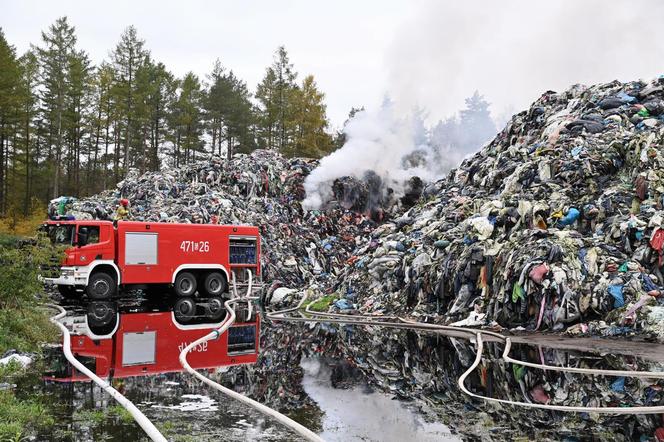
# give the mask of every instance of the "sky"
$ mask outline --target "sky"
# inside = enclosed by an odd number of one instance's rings
[[[264,1],[169,1],[115,0],[111,2],[79,1],[20,1],[0,0],[0,24],[8,40],[21,53],[40,40],[40,32],[64,14],[77,29],[79,44],[96,63],[106,58],[126,26],[133,24],[153,56],[180,76],[190,70],[204,78],[216,58],[246,81],[252,91],[262,78],[277,46],[284,44],[300,78],[312,73],[325,95],[332,127],[340,128],[352,107],[376,108],[389,95],[404,115],[417,106],[426,110],[430,124],[463,108],[464,99],[478,89],[492,105],[493,118],[503,122],[507,114],[524,109],[545,90],[562,90],[573,84],[651,78],[664,73],[664,40],[661,29],[664,22],[664,0],[463,0],[406,0]]]
[[[277,47],[284,44],[301,81],[306,74],[313,74],[321,90],[325,93],[329,116],[335,128],[343,124],[352,106],[373,106],[382,100],[387,79],[384,57],[395,35],[396,28],[406,15],[414,13],[416,3],[394,1],[368,2],[340,0],[332,2],[295,1],[172,1],[114,0],[110,2],[60,0],[56,1],[20,1],[0,0],[0,24],[8,40],[21,53],[40,41],[40,32],[64,14],[76,28],[79,46],[87,51],[95,62],[103,60],[117,43],[122,32],[128,25],[134,25],[155,60],[161,61],[178,76],[191,71],[203,77],[210,71],[216,58],[246,81],[252,92],[263,77]]]

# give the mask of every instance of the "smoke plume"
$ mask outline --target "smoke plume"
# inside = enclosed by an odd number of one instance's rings
[[[470,115],[460,111],[460,118],[452,117],[478,89],[492,105],[494,122],[502,124],[509,119],[508,110],[523,110],[546,90],[563,90],[576,83],[592,84],[617,79],[624,81],[653,77],[664,73],[664,41],[661,37],[661,26],[664,21],[664,0],[561,0],[544,2],[528,0],[487,1],[483,0],[435,1],[424,4],[398,31],[386,56],[388,76],[388,93],[395,101],[375,112],[362,112],[350,121],[345,129],[348,141],[342,148],[322,160],[305,182],[306,208],[317,208],[332,198],[331,184],[336,177],[351,176],[362,179],[366,171],[373,171],[398,192],[405,190],[399,185],[413,175],[428,181],[438,178],[488,140],[487,134],[495,133],[486,122],[488,105]],[[425,109],[430,120],[442,119],[425,131],[423,113],[409,113],[414,108]]]
[[[428,142],[427,132],[421,114],[414,112],[404,118],[396,114],[393,103],[387,101],[376,111],[360,111],[345,125],[346,143],[339,149],[321,160],[319,165],[305,180],[306,197],[302,206],[307,209],[317,209],[333,198],[331,185],[335,179],[348,176],[363,180],[369,172],[380,177],[383,183],[393,189],[397,195],[403,194],[403,186],[410,177],[417,176],[426,181],[434,180],[443,174],[440,157]]]
[[[664,20],[664,2],[660,0],[558,0],[548,1],[514,0],[489,1],[483,0],[434,0],[421,4],[397,31],[386,57],[388,77],[387,90],[400,108],[407,110],[416,105],[427,109],[434,119],[445,118],[463,106],[464,99],[478,89],[492,105],[494,117],[503,114],[506,109],[521,111],[547,90],[562,91],[574,84],[593,84],[615,80],[630,81],[642,78],[649,79],[664,73],[664,40],[661,33]]]

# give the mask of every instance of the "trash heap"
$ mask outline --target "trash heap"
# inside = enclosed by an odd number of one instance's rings
[[[141,175],[135,170],[130,171],[127,177],[114,188],[92,197],[79,200],[71,200],[71,210],[67,213],[78,219],[111,219],[120,199],[129,199],[132,220],[146,221],[254,225],[259,227],[262,235],[262,268],[264,280],[288,287],[304,287],[314,279],[325,281],[341,273],[347,257],[355,247],[356,236],[370,232],[375,224],[362,214],[348,211],[337,205],[325,211],[304,211],[300,203],[304,196],[303,179],[318,162],[305,159],[288,159],[275,152],[258,150],[249,155],[237,154],[229,161],[219,157],[178,168],[170,168],[157,172],[148,172]]]
[[[571,326],[571,332],[622,335],[645,331],[664,340],[663,276],[660,268],[664,261],[664,77],[649,82],[609,83],[587,87],[577,85],[562,93],[546,92],[526,111],[516,114],[494,140],[439,182],[427,186],[417,205],[377,227],[366,241],[355,250],[337,290],[338,296],[358,296],[355,306],[363,312],[410,313],[429,316],[431,320],[470,326],[491,324],[533,330],[562,330]]]
[[[413,206],[421,196],[424,183],[419,177],[414,176],[402,183],[397,182],[387,183],[374,171],[368,170],[361,179],[353,176],[343,176],[333,181],[331,188],[333,200],[327,202],[326,207],[340,207],[344,209],[365,214],[376,222],[381,222],[394,213],[398,213]],[[394,188],[390,187],[390,184],[403,187],[403,195],[398,196]]]

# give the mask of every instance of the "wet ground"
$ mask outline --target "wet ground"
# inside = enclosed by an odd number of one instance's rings
[[[193,351],[189,361],[220,383],[279,410],[331,441],[426,441],[535,439],[540,440],[651,440],[662,425],[662,415],[610,416],[596,414],[551,412],[491,404],[463,395],[455,382],[475,358],[475,345],[464,337],[366,327],[253,323],[261,338],[251,333],[252,322],[246,321],[231,337]],[[125,301],[107,307],[67,302],[70,326],[76,331],[71,343],[80,360],[103,377],[112,379],[113,385],[137,405],[170,440],[191,441],[299,440],[295,435],[271,419],[210,389],[179,369],[176,357],[183,344],[207,333],[211,326],[202,315],[176,327],[171,304]],[[486,342],[482,363],[466,382],[469,389],[480,395],[526,402],[622,407],[664,405],[664,387],[659,380],[580,375],[518,367],[501,359],[503,342]],[[58,424],[38,439],[58,441],[121,441],[146,440],[142,431],[101,389],[76,374],[54,348],[49,369],[39,387],[48,395]],[[553,365],[629,370],[664,371],[664,347],[654,344],[600,339],[517,334],[510,355],[516,359]],[[85,333],[92,322],[98,326],[95,334]],[[228,362],[249,361],[229,368]],[[111,317],[117,318],[110,324],[102,324]]]

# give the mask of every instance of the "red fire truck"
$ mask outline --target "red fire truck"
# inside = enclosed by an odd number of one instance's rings
[[[219,324],[184,325],[179,323],[172,312],[158,312],[136,313],[120,312],[111,332],[102,336],[96,335],[86,323],[72,326],[74,333],[71,338],[71,350],[77,359],[102,378],[120,378],[183,371],[179,361],[179,353],[190,343],[220,326]],[[256,362],[259,348],[260,318],[255,314],[250,322],[235,322],[223,335],[192,349],[187,358],[193,369],[208,369]],[[60,350],[49,355],[50,369],[43,379],[59,382],[90,381],[87,377],[75,370],[66,360]]]
[[[46,278],[46,282],[56,285],[64,296],[73,296],[77,290],[84,290],[88,297],[95,300],[108,299],[122,289],[140,288],[147,290],[163,290],[172,287],[178,296],[191,297],[198,291],[201,296],[220,297],[225,293],[234,272],[238,281],[244,280],[247,269],[251,270],[256,277],[260,277],[260,239],[258,227],[248,226],[210,225],[119,221],[74,220],[70,221],[48,221],[42,226],[54,244],[69,246],[58,278]]]

